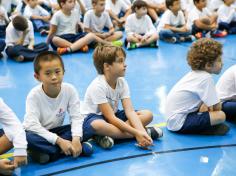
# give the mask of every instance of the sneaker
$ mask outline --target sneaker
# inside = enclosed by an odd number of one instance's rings
[[[57,49],[57,53],[60,55],[66,54],[68,52],[67,48],[62,48],[58,47]]]
[[[137,48],[137,47],[136,43],[128,42],[127,47],[128,51],[129,50]]]
[[[212,32],[211,35],[213,37],[220,38],[218,37],[223,37],[227,36],[227,32],[225,31],[216,30]]]
[[[165,41],[169,43],[176,43],[177,42],[177,38],[176,37],[172,37],[170,38],[166,38]]]
[[[158,46],[156,42],[154,42],[149,45],[149,46],[153,48],[158,48]]]
[[[104,149],[111,149],[112,148],[114,144],[114,141],[111,137],[107,136],[95,136],[94,139],[98,145],[102,147]]]
[[[199,32],[195,34],[196,39],[199,39],[203,37],[203,36],[202,32]]]
[[[123,46],[123,42],[120,40],[116,40],[118,41],[112,41],[112,45],[116,46],[121,47]]]
[[[34,161],[40,164],[45,164],[49,162],[50,161],[50,157],[49,154],[43,153],[33,150],[28,149],[30,150],[27,151],[29,155],[32,159]]]
[[[227,124],[221,123],[223,124],[220,124],[213,126],[212,127],[201,132],[198,134],[207,135],[219,135],[221,136],[227,134],[230,129],[229,126],[225,125]]]
[[[153,126],[154,127],[147,127],[146,130],[148,134],[151,138],[155,140],[156,139],[161,138],[163,136],[163,132],[161,128]]]
[[[83,142],[82,145],[82,154],[85,156],[89,156],[93,154],[93,147],[91,143],[89,142]]]
[[[184,41],[187,42],[191,42],[196,40],[196,39],[193,35],[189,35],[189,36],[184,37]]]
[[[89,49],[88,45],[85,45],[79,49],[81,51],[85,53],[89,51]]]

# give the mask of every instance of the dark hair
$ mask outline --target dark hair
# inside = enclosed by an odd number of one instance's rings
[[[105,0],[92,0],[92,4],[96,4],[100,1],[107,1]]]
[[[193,0],[194,4],[199,3],[200,0]]]
[[[66,3],[67,0],[57,0],[58,4],[59,4],[60,8],[62,8],[61,3]]]
[[[181,1],[179,0],[166,0],[166,6],[169,10],[171,5],[172,7],[174,3],[176,1]]]
[[[188,63],[192,69],[193,70],[204,70],[207,63],[212,64],[218,59],[218,57],[222,55],[222,44],[215,40],[208,38],[202,38],[193,43],[189,51],[188,52],[187,59]]]
[[[64,66],[63,60],[62,59],[60,55],[53,51],[44,51],[46,52],[42,52],[35,57],[34,62],[34,72],[37,74],[39,74],[41,68],[40,63],[41,62],[56,60],[58,59],[60,62],[63,69],[63,71],[65,71]]]
[[[126,54],[123,48],[122,47],[107,45],[100,45],[96,47],[93,53],[93,57],[94,65],[99,75],[100,74],[104,74],[104,63],[106,63],[110,65],[112,65],[112,63],[116,61],[117,54],[118,52],[122,52],[126,58]]]
[[[15,29],[19,31],[25,31],[28,27],[28,22],[26,18],[24,16],[18,15],[19,16],[15,16],[13,19],[12,23]]]
[[[148,6],[146,2],[142,0],[137,0],[133,3],[132,8],[132,10],[134,13],[136,8],[139,9],[143,7],[147,7]]]

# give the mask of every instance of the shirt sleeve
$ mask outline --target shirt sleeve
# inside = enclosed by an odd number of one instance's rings
[[[91,98],[93,103],[97,105],[99,104],[108,103],[108,101],[106,97],[106,88],[100,85],[99,85],[95,87],[94,87],[92,91],[94,92],[92,97]]]
[[[131,17],[133,16],[129,15],[126,21],[125,26],[125,31],[128,37],[128,35],[133,35],[134,33],[132,29],[132,18]]]
[[[84,21],[84,27],[86,28],[90,28],[90,24],[91,16],[89,12],[87,12],[86,14],[85,12]]]
[[[53,14],[51,21],[49,22],[53,25],[58,26],[59,24],[59,15],[57,14],[61,11],[56,12],[54,15]]]
[[[152,22],[151,18],[147,15],[146,14],[147,26],[148,30],[146,34],[149,35],[153,34],[157,32]]]
[[[44,16],[49,16],[50,15],[49,12],[42,7],[38,5],[38,9],[39,9],[41,15]]]
[[[122,88],[121,95],[121,99],[130,98],[130,92],[129,87],[127,82],[124,78],[120,79],[122,80]]]
[[[14,156],[26,156],[27,154],[26,150],[27,148],[27,144],[25,132],[20,122],[13,111],[6,105],[2,99],[0,99],[0,121],[3,127],[4,132],[8,139],[13,143],[14,149]]]

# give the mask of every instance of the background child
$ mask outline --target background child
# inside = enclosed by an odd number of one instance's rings
[[[216,85],[216,89],[219,97],[222,102],[222,111],[224,111],[226,115],[227,120],[234,121],[236,122],[236,87],[235,83],[236,77],[236,65],[233,65],[225,71],[218,81]]]
[[[233,3],[236,1],[234,0],[224,0],[224,4],[222,4],[219,8],[217,12],[218,16],[219,31],[220,30],[225,30],[230,34],[236,34],[236,15],[235,6],[234,8]]]
[[[124,78],[126,68],[125,59],[126,55],[124,50],[120,47],[110,46],[103,45],[105,46],[98,46],[95,50],[93,56],[95,67],[99,75],[94,79],[87,89],[86,92],[81,112],[86,117],[83,124],[85,133],[89,133],[90,137],[97,135],[95,138],[96,142],[103,148],[111,148],[114,143],[113,139],[136,138],[138,145],[145,147],[152,145],[151,135],[155,139],[162,136],[162,132],[160,128],[148,127],[146,132],[145,126],[149,124],[152,120],[152,113],[147,110],[134,111],[130,97],[129,88],[127,83]],[[120,100],[124,109],[119,111],[118,106]]]
[[[28,2],[25,8],[24,12],[24,16],[31,20],[33,24],[35,31],[40,32],[41,36],[46,35],[48,34],[49,26],[49,21],[51,17],[48,11],[47,11],[39,5],[38,4],[38,0],[28,0]]]
[[[121,38],[122,38],[122,32],[120,31],[114,31],[114,28],[109,15],[106,11],[104,13],[105,7],[105,0],[92,0],[93,5],[93,9],[86,12],[84,19],[84,28],[85,32],[93,32],[97,36],[105,40],[110,41],[115,41]],[[104,32],[104,29],[105,27],[109,29],[109,31],[108,32]]]
[[[123,29],[124,25],[125,25],[126,19],[131,12],[131,9],[126,4],[126,3],[121,0],[106,0],[106,10],[108,11],[114,25],[115,29]]]
[[[13,162],[7,159],[4,159],[0,160],[0,174],[7,175],[12,175],[14,169],[20,166],[27,164],[27,153],[26,151],[27,147],[27,143],[25,135],[25,132],[20,122],[13,111],[7,106],[1,98],[0,99],[0,122],[4,130],[0,129],[0,145],[1,143],[0,151],[0,155],[3,154],[8,151],[14,146]]]
[[[35,45],[34,42],[34,32],[32,23],[24,17],[19,15],[15,17],[14,17],[12,21],[13,22],[10,22],[6,30],[6,43],[7,47],[6,50],[6,54],[11,58],[15,59],[15,60],[20,62],[25,61],[32,61],[37,54],[41,52],[49,50],[48,49],[48,47],[46,43],[40,43]]]
[[[157,30],[159,33],[159,35],[160,39],[165,41],[173,43],[178,42],[190,41],[194,40],[194,38],[189,31],[186,26],[184,14],[180,9],[180,1],[178,0],[166,0],[166,5],[168,9],[169,10],[166,10],[162,16],[160,23]]]
[[[53,52],[50,51],[41,53],[35,58],[34,63],[35,78],[42,83],[31,90],[26,99],[26,112],[23,124],[26,130],[26,135],[28,143],[29,153],[36,162],[45,163],[56,160],[59,158],[62,152],[66,155],[73,155],[73,157],[78,157],[82,151],[81,141],[83,136],[82,123],[83,125],[83,118],[80,113],[80,103],[78,94],[75,88],[71,84],[63,83],[64,69],[64,65],[60,56]],[[62,126],[67,111],[69,115],[71,124]],[[90,153],[83,153],[86,154],[91,154],[92,148],[91,144],[85,142],[82,146],[88,150],[90,147]]]
[[[4,37],[5,39],[5,36],[6,28],[9,22],[9,19],[6,11],[2,5],[2,0],[0,0],[0,37],[2,38]]]
[[[132,9],[134,13],[128,16],[125,27],[126,35],[127,33],[127,49],[132,49],[138,47],[146,46],[149,45],[152,47],[158,47],[157,43],[158,37],[156,30],[150,18],[147,14],[147,3],[141,0],[137,0],[132,4]]]
[[[181,133],[212,134],[217,134],[222,135],[226,133],[229,129],[229,127],[221,123],[225,122],[225,113],[221,110],[220,103],[218,99],[213,79],[211,74],[219,74],[221,70],[222,64],[222,45],[218,42],[208,38],[204,38],[194,42],[190,49],[188,53],[187,59],[192,71],[185,75],[172,89],[167,96],[166,107],[167,126],[168,130],[175,132]]]

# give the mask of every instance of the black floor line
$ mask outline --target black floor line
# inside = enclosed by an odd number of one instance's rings
[[[236,144],[225,144],[227,145],[222,145],[206,146],[196,147],[186,148],[170,150],[155,152],[150,152],[142,154],[134,155],[123,157],[106,160],[92,163],[79,166],[62,170],[42,175],[43,176],[48,176],[60,174],[75,170],[77,170],[85,168],[103,164],[108,163],[125,160],[141,157],[147,156],[155,154],[160,154],[173,153],[187,151],[197,150],[206,149],[219,148],[232,147],[236,147]]]

